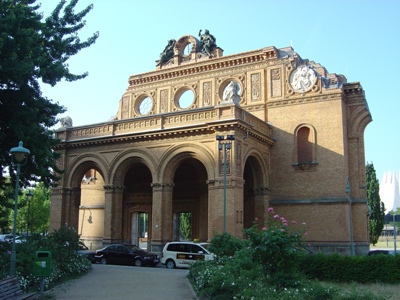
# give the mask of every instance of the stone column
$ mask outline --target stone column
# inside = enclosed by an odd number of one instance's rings
[[[56,187],[51,190],[51,197],[50,218],[50,232],[52,232],[59,229],[61,226],[65,224],[65,216],[64,207],[66,195],[66,191],[61,187]]]
[[[109,244],[118,242],[122,242],[122,213],[123,197],[123,193],[124,187],[117,187],[113,185],[104,185],[105,193],[105,197],[104,220],[104,233],[103,244]]]
[[[153,192],[152,217],[152,226],[151,247],[151,251],[156,252],[162,252],[162,246],[167,242],[172,240],[173,232],[172,196],[174,183],[152,183]]]

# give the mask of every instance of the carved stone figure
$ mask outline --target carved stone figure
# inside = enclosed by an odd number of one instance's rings
[[[71,118],[68,116],[64,117],[60,119],[60,124],[62,128],[68,128],[73,127],[73,123]]]
[[[233,81],[232,80],[224,90],[223,99],[221,103],[222,104],[227,104],[231,103],[238,104],[240,103],[240,97],[238,93],[240,88],[237,82]]]
[[[169,40],[167,45],[164,49],[162,53],[160,53],[160,58],[157,62],[156,60],[156,66],[159,66],[167,62],[173,57],[174,53],[174,47],[176,43],[176,40],[174,39],[170,39],[172,40]]]
[[[210,57],[211,55],[211,51],[217,46],[216,43],[216,39],[213,35],[212,36],[206,28],[204,35],[203,33],[202,35],[202,30],[199,31],[199,35],[201,44],[200,43],[201,50],[202,52]]]
[[[295,92],[306,92],[310,90],[315,83],[317,79],[316,75],[313,69],[308,66],[304,65],[305,66],[299,66],[292,74],[290,78],[290,84]]]

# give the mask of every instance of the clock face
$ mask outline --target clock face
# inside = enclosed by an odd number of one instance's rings
[[[139,109],[139,113],[143,115],[145,115],[149,113],[153,105],[153,102],[151,98],[150,97],[146,97],[140,102]]]
[[[312,88],[316,82],[317,78],[315,71],[309,66],[303,65],[304,66],[299,66],[290,76],[290,84],[292,88],[295,92],[306,92],[312,89]]]

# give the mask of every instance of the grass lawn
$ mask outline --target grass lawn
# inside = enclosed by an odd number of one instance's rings
[[[400,293],[400,284],[396,285],[382,284],[374,284],[344,283],[334,283],[322,282],[322,285],[326,287],[335,287],[344,291],[358,291],[362,290],[370,292],[377,296],[383,297],[387,300],[398,300]]]

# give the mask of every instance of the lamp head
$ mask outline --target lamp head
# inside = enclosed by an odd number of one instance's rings
[[[17,163],[21,163],[25,158],[26,156],[30,154],[30,150],[27,150],[29,149],[23,147],[23,143],[21,140],[18,147],[14,147],[9,151],[13,156]]]

